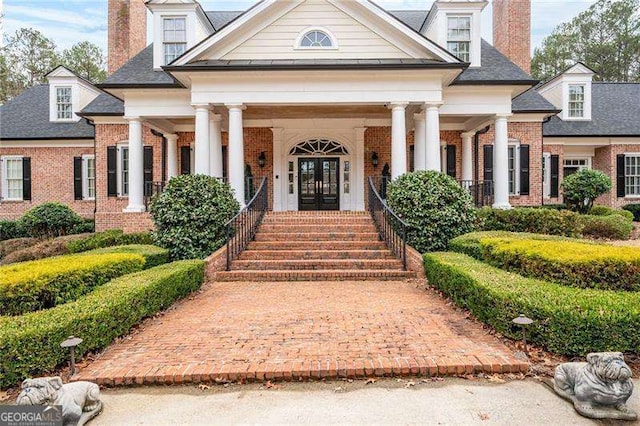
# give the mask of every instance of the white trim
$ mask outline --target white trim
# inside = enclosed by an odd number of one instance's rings
[[[26,149],[37,148],[93,148],[94,144],[94,139],[88,140],[79,139],[77,140],[0,140],[0,148],[22,148]]]
[[[24,157],[20,155],[6,155],[0,157],[0,164],[2,171],[0,179],[0,183],[2,191],[2,201],[24,201],[24,192],[21,198],[8,198],[8,186],[7,182],[8,178],[8,169],[6,165],[6,160],[18,160],[22,161]]]
[[[96,188],[97,171],[94,154],[83,154],[82,157],[82,200],[95,200]],[[92,197],[89,196],[88,171],[88,163],[89,159],[94,161],[94,196]]]
[[[632,157],[637,159],[637,163],[638,161],[640,164],[640,152],[631,152],[627,153],[623,153],[625,161],[624,167],[625,169],[625,174],[624,172],[625,178],[625,197],[623,198],[630,199],[640,199],[640,194],[628,194],[627,179],[626,168],[627,170],[627,162],[626,164],[627,159]],[[636,179],[640,179],[640,176],[636,175],[632,175]]]
[[[514,174],[515,172],[514,181],[514,192],[509,191],[509,196],[520,196],[520,175],[521,171],[520,164],[520,150],[521,142],[516,139],[509,138],[508,143],[508,149],[514,148]],[[507,157],[507,161],[510,159]],[[508,182],[509,186],[511,182]]]
[[[325,27],[316,26],[312,26],[306,28],[300,32],[295,41],[294,46],[294,50],[318,50],[322,51],[329,50],[339,50],[339,45],[337,39],[333,33]],[[323,33],[329,38],[331,42],[331,46],[301,46],[302,41],[306,35],[314,31]]]
[[[551,157],[552,154],[548,152],[544,152],[542,161],[543,179],[543,199],[551,199]]]
[[[117,144],[117,165],[116,169],[117,181],[117,197],[122,198],[128,198],[128,190],[126,195],[123,192],[123,183],[122,174],[123,170],[122,159],[123,148],[129,149],[129,145],[128,141],[123,141],[118,143]],[[128,176],[127,187],[130,182],[130,165],[128,165]],[[130,164],[130,160],[128,159],[128,160]]]

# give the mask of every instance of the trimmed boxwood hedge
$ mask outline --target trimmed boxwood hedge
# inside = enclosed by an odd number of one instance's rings
[[[132,233],[126,234],[121,230],[110,230],[94,234],[93,234],[84,239],[71,242],[66,246],[70,253],[78,253],[96,249],[115,246],[136,244],[149,245],[153,244],[153,238],[149,232]]]
[[[514,339],[521,338],[520,330],[512,324],[511,320],[523,313],[535,321],[527,329],[527,340],[558,354],[572,356],[583,356],[590,352],[609,351],[640,352],[640,293],[573,288],[545,281],[528,278],[498,269],[463,254],[439,252],[424,255],[425,269],[429,283],[439,289],[461,307],[470,311],[478,319],[488,324],[504,335]]]
[[[126,253],[139,254],[143,256],[145,260],[144,268],[147,269],[169,262],[169,251],[165,249],[152,245],[147,245],[134,244],[130,245],[126,245],[103,248],[89,251],[84,254],[88,255],[122,253]]]
[[[144,257],[139,254],[127,253],[115,253],[111,254],[86,255],[71,255],[14,264],[0,267],[0,315],[18,315],[38,310],[50,308],[76,299],[112,279],[123,275],[142,270],[145,263]]]
[[[79,357],[88,352],[103,349],[117,337],[124,335],[144,319],[168,307],[177,300],[186,296],[199,288],[204,280],[204,261],[182,261],[159,266],[148,270],[124,276],[111,281],[78,300],[46,310],[15,317],[0,317],[0,387],[14,386],[25,378],[48,373],[68,361],[69,352],[58,345],[70,335],[81,337],[84,342],[75,349]]]
[[[590,243],[579,240],[543,237],[539,235],[511,233],[487,233],[479,232],[465,235],[451,241],[450,246],[452,250],[464,253],[497,267],[519,273],[523,275],[555,282],[570,286],[599,289],[636,291],[640,290],[640,249],[629,247],[619,247],[603,244]]]

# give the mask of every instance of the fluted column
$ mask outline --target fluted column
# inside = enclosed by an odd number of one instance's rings
[[[425,166],[426,170],[442,172],[441,163],[440,131],[439,110],[440,105],[434,104],[426,104],[426,157]]]
[[[143,162],[144,154],[142,131],[142,120],[138,117],[133,117],[128,119],[129,123],[129,140],[128,144],[129,156],[129,174],[128,205],[124,211],[130,213],[145,212],[144,197],[144,166]]]
[[[509,196],[508,156],[508,127],[507,116],[503,115],[498,115],[495,119],[495,136],[493,154],[494,197],[494,202],[493,207],[500,209],[510,209]]]
[[[209,118],[209,105],[195,105],[195,170],[195,174],[199,174],[210,175],[210,161]]]
[[[178,139],[178,135],[174,134],[166,134],[165,137],[167,141],[167,174],[168,180],[178,175],[178,147],[177,143]]]
[[[414,170],[417,171],[425,170],[426,164],[426,138],[425,115],[424,111],[414,115],[415,126],[414,137]]]
[[[223,166],[222,147],[221,124],[222,116],[213,113],[210,117],[210,172],[211,176],[221,178],[223,177]]]
[[[395,102],[390,104],[390,108],[392,109],[392,129],[391,152],[391,170],[392,178],[394,179],[401,175],[406,173],[407,169],[406,132],[405,111],[408,104],[407,102]]]
[[[473,180],[473,144],[472,140],[474,135],[471,131],[467,133],[462,133],[462,164],[461,179],[464,181],[469,181]]]
[[[244,159],[243,122],[243,110],[246,108],[241,104],[228,104],[227,106],[229,113],[229,145],[228,149],[229,161],[229,182],[235,193],[236,198],[243,207],[245,205],[244,194],[245,194]]]

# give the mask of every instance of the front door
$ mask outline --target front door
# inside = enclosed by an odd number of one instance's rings
[[[323,158],[299,158],[299,197],[298,206],[299,210],[340,210],[339,180],[339,158]]]

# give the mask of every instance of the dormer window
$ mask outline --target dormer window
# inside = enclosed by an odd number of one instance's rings
[[[186,17],[171,17],[163,19],[163,34],[164,60],[165,64],[169,64],[184,53],[187,47],[186,21]]]
[[[72,87],[56,87],[56,102],[57,120],[71,120],[73,112],[72,93]]]
[[[585,89],[585,85],[569,85],[569,100],[568,109],[570,118],[584,118]]]
[[[336,49],[338,46],[335,38],[328,30],[321,28],[312,28],[304,30],[298,37],[295,47],[302,49]]]
[[[471,16],[447,16],[447,47],[449,51],[455,55],[461,60],[465,62],[470,62],[471,42]]]

